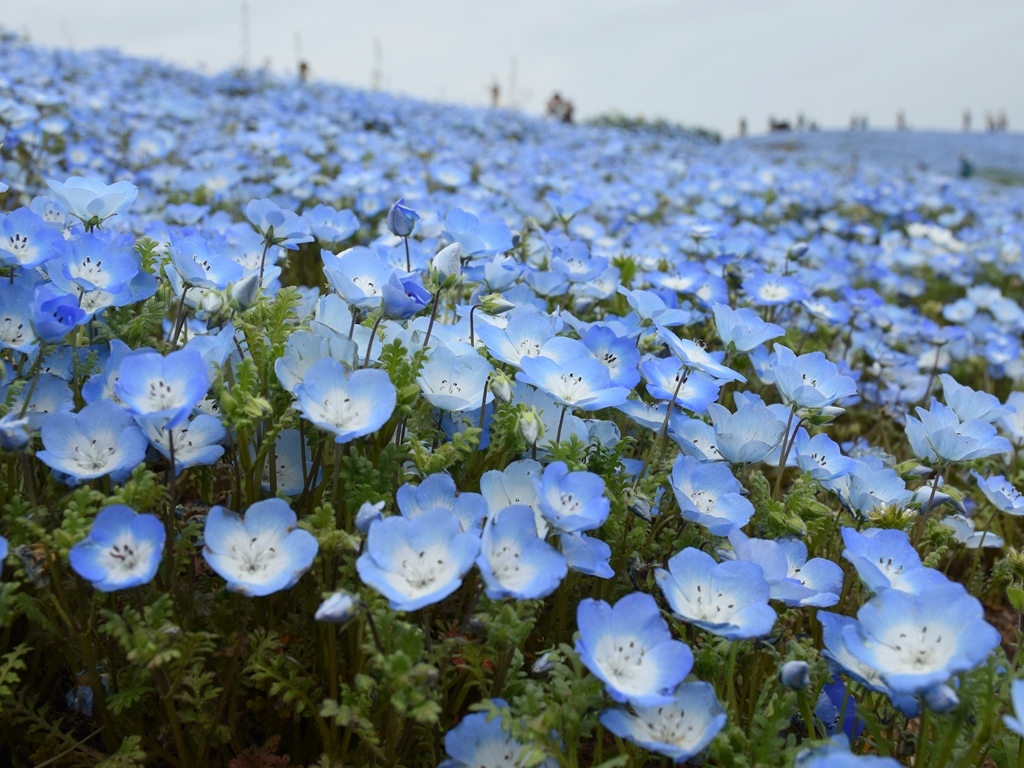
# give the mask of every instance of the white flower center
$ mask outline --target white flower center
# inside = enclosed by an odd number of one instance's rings
[[[103,469],[108,465],[116,450],[116,445],[99,444],[97,439],[93,438],[89,444],[74,446],[75,462],[79,468],[90,472]]]

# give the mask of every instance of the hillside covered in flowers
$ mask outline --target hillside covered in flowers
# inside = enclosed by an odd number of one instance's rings
[[[21,766],[660,766],[1008,766],[1024,764],[1020,613],[1024,608],[1024,467],[1024,189],[732,143],[714,144],[688,131],[574,125],[244,72],[211,77],[107,51],[46,50],[7,36],[0,40],[0,739],[0,763]]]

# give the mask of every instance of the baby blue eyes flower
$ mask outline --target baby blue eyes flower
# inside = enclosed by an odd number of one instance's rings
[[[166,536],[165,527],[155,515],[139,514],[125,505],[111,505],[101,510],[96,517],[88,537],[74,546],[69,553],[70,566],[83,578],[89,580],[98,591],[109,592],[148,584],[156,573],[160,563]]]
[[[293,212],[279,207],[268,198],[249,201],[245,210],[246,216],[268,245],[277,245],[292,250],[297,250],[300,244],[313,241],[308,222]]]
[[[794,450],[798,465],[803,472],[808,472],[812,478],[820,482],[833,481],[852,472],[854,467],[854,460],[843,456],[839,446],[824,432],[810,438],[806,430],[801,429],[797,435]]]
[[[908,415],[905,430],[911,446],[918,458],[940,464],[972,460],[1011,451],[1012,447],[1008,439],[997,435],[995,427],[988,422],[978,419],[962,421],[952,409],[933,399],[930,409],[916,408],[919,419]]]
[[[843,636],[850,653],[861,662],[878,671],[886,685],[899,694],[921,694],[949,680],[953,675],[970,670],[982,664],[1001,639],[997,630],[985,621],[982,605],[959,584],[950,583],[927,589],[916,595],[890,589],[877,594],[857,612],[858,623],[843,627]]]
[[[412,233],[416,222],[420,217],[415,211],[405,205],[405,200],[401,198],[391,206],[386,217],[386,225],[393,235],[400,237],[409,237]]]
[[[458,493],[455,482],[450,475],[442,472],[428,475],[417,487],[407,483],[400,487],[396,494],[396,501],[402,516],[412,519],[427,511],[437,508],[447,508],[459,522],[463,531],[479,530],[488,510],[487,502],[481,494],[469,492]]]
[[[59,258],[65,247],[66,243],[59,230],[52,228],[40,217],[27,208],[19,208],[0,220],[0,261],[8,266],[32,269],[52,259]]]
[[[492,365],[483,357],[475,352],[458,355],[443,344],[431,350],[428,358],[421,368],[417,381],[425,398],[435,407],[443,411],[459,412],[477,409],[494,399],[493,394],[486,389],[487,381],[494,370]]]
[[[336,443],[343,444],[380,429],[392,415],[397,399],[397,392],[387,373],[377,369],[363,369],[349,373],[338,361],[331,358],[322,358],[306,370],[304,381],[296,387],[295,393],[300,411],[313,424],[334,434]]]
[[[631,704],[636,707],[654,707],[672,704],[674,698],[671,692],[686,678],[693,666],[693,654],[685,643],[672,639],[669,629],[653,597],[647,593],[635,592],[622,598],[613,606],[601,600],[585,599],[580,602],[577,611],[578,634],[574,648],[586,667],[605,684],[608,694],[617,702]]]
[[[812,750],[807,750],[799,754],[796,759],[795,768],[901,768],[901,763],[892,758],[874,755],[853,755],[846,744],[838,745],[829,744]]]
[[[86,313],[79,307],[77,298],[69,294],[58,291],[50,284],[35,287],[35,299],[32,305],[32,324],[37,338],[44,343],[53,344],[60,342],[72,329],[86,320]]]
[[[440,601],[458,589],[480,550],[480,539],[477,531],[461,531],[459,521],[446,509],[438,508],[423,513],[412,520],[400,516],[384,518],[371,524],[367,537],[365,550],[355,563],[360,578],[387,598],[392,609],[402,611],[413,611]]]
[[[853,565],[861,579],[870,590],[878,592],[889,589],[915,593],[948,583],[948,579],[940,572],[923,566],[919,555],[903,531],[872,528],[861,532],[844,527],[841,532],[846,547],[843,551],[843,557]]]
[[[684,519],[704,525],[714,536],[727,536],[732,530],[744,526],[754,514],[753,505],[741,495],[742,487],[726,464],[702,463],[689,456],[681,455],[675,461],[670,481]]]
[[[228,583],[228,589],[250,596],[265,596],[292,587],[311,566],[318,550],[317,540],[308,532],[298,528],[296,515],[284,499],[274,498],[252,504],[243,517],[220,506],[213,507],[208,514],[204,531],[205,546],[202,554],[210,567]]]
[[[114,387],[119,399],[134,413],[141,416],[167,418],[167,428],[176,427],[188,418],[197,404],[204,398],[209,388],[207,363],[197,351],[187,348],[162,356],[156,352],[130,356],[129,362],[122,366],[119,378]]]
[[[501,717],[490,719],[487,713],[477,712],[464,717],[455,728],[451,729],[444,737],[444,745],[448,758],[440,764],[438,768],[518,768],[526,763],[526,746],[517,741],[503,729]],[[539,762],[539,768],[554,768],[559,764],[552,757]],[[500,710],[508,706],[503,699],[491,699],[491,703]]]
[[[733,640],[765,636],[770,632],[776,620],[776,613],[768,604],[770,588],[759,566],[749,562],[738,560],[716,563],[710,555],[693,548],[686,548],[668,560],[668,570],[656,569],[656,578],[661,589],[673,611],[680,619],[720,636]]]
[[[972,469],[971,473],[985,497],[997,510],[1016,516],[1024,515],[1024,495],[1019,491],[1002,475],[985,478]]]
[[[780,669],[779,678],[783,686],[792,690],[805,690],[810,684],[810,670],[806,661],[795,660],[784,663]]]
[[[754,463],[765,459],[780,443],[786,431],[786,423],[776,419],[771,411],[763,404],[755,401],[740,407],[735,414],[731,413],[722,405],[715,403],[707,404],[707,410],[714,426],[716,443],[719,454],[726,460],[732,464]]]
[[[709,375],[681,366],[678,360],[672,357],[644,361],[641,365],[642,373],[647,382],[648,393],[657,400],[673,401],[677,406],[695,413],[701,413],[718,398],[720,387],[719,383]]]
[[[570,472],[564,462],[558,461],[546,467],[540,480],[534,480],[537,490],[538,505],[541,513],[548,522],[559,530],[570,533],[594,530],[604,523],[610,513],[610,502],[604,494],[605,488],[604,480],[598,475],[587,471]]]
[[[29,443],[31,430],[28,418],[18,416],[19,409],[15,409],[0,418],[0,450],[11,451],[19,451]]]
[[[332,623],[345,623],[352,619],[359,612],[359,603],[356,597],[346,591],[338,591],[325,598],[315,613],[314,618],[317,621]]]
[[[515,375],[517,379],[547,392],[560,405],[588,410],[595,410],[621,404],[628,398],[629,389],[612,386],[608,369],[594,358],[588,357],[560,363],[545,357],[522,358],[520,362],[522,370]]]
[[[211,289],[225,289],[228,285],[242,279],[243,269],[240,264],[228,257],[215,252],[207,241],[198,236],[180,237],[172,232],[170,236],[170,245],[171,261],[183,284],[188,287]]]
[[[991,423],[1007,416],[1016,410],[1013,406],[1003,406],[995,396],[985,392],[981,392],[960,384],[951,375],[941,373],[940,378],[946,403],[954,412],[960,420],[965,421],[976,419]]]
[[[1013,680],[1011,687],[1011,696],[1013,707],[1013,716],[1008,714],[1003,716],[1003,721],[1008,728],[1018,735],[1024,738],[1024,680]]]
[[[600,722],[611,732],[648,750],[665,756],[676,763],[682,763],[702,752],[725,725],[727,717],[711,685],[705,682],[679,684],[670,703],[654,706],[634,706],[635,715],[622,708],[606,710],[600,715]]]
[[[775,344],[776,360],[773,365],[776,384],[783,401],[799,409],[820,410],[831,406],[839,399],[857,394],[857,386],[852,378],[839,374],[835,364],[827,360],[822,352],[811,352],[798,357],[786,347]]]
[[[499,219],[481,221],[475,216],[455,207],[450,211],[445,220],[445,236],[451,242],[459,244],[465,255],[473,257],[493,256],[513,249],[512,235],[507,225]]]
[[[553,593],[567,573],[566,558],[537,535],[533,510],[525,506],[515,506],[504,509],[498,516],[489,519],[483,530],[480,553],[476,561],[486,586],[486,595],[493,600],[512,598],[520,600],[543,598]]]
[[[392,276],[394,269],[369,248],[360,246],[348,249],[337,256],[327,251],[320,251],[324,266],[323,271],[331,285],[346,302],[355,307],[364,308],[374,308],[380,305],[384,287]]]
[[[144,461],[147,444],[146,436],[136,427],[130,413],[108,400],[100,400],[84,407],[79,413],[52,413],[43,422],[41,432],[44,449],[36,455],[43,463],[66,476],[75,483],[109,475],[117,483],[128,477],[133,468]]]
[[[727,346],[732,345],[737,352],[747,352],[764,343],[785,334],[784,328],[772,323],[766,323],[752,310],[745,307],[734,309],[725,304],[715,304],[713,310],[720,339]]]
[[[51,180],[47,182],[56,199],[66,207],[71,215],[81,220],[88,230],[100,224],[108,218],[128,208],[138,195],[138,188],[126,180],[107,185],[95,179],[76,177],[71,177],[63,183]]]

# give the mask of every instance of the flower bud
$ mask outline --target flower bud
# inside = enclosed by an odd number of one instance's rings
[[[382,519],[382,512],[385,502],[370,503],[372,502],[364,502],[358,511],[355,520],[356,529],[363,533],[368,532],[370,526],[374,521]]]
[[[511,379],[504,373],[497,372],[491,375],[490,387],[492,392],[499,401],[508,403],[511,399]]]
[[[790,246],[788,250],[789,256],[794,259],[799,259],[808,251],[808,243],[804,242],[798,242]]]
[[[224,304],[224,299],[218,292],[210,290],[204,293],[201,300],[200,306],[202,310],[210,314],[215,314],[223,308]]]
[[[631,513],[648,523],[653,521],[651,504],[644,498],[638,496],[629,504],[628,508]]]
[[[782,685],[792,690],[802,690],[808,687],[810,683],[809,665],[803,661],[795,660],[784,663],[781,668],[779,676]]]
[[[480,308],[489,315],[500,315],[515,308],[515,304],[506,300],[498,293],[492,293],[485,296],[480,299]]]
[[[949,685],[939,685],[923,693],[924,705],[930,710],[937,713],[943,713],[948,712],[956,708],[960,704],[959,699],[955,691]]]
[[[431,266],[436,275],[437,283],[443,287],[449,287],[461,277],[461,264],[462,248],[459,243],[454,243],[442,249],[433,259]]]
[[[321,603],[314,616],[314,620],[333,623],[344,623],[352,619],[359,612],[359,604],[357,599],[350,593],[343,591],[338,591],[329,596]]]
[[[520,432],[528,445],[535,445],[542,434],[543,430],[543,426],[540,418],[535,409],[532,408],[522,414],[519,421]]]
[[[233,284],[230,288],[230,298],[232,302],[240,311],[244,311],[254,304],[259,294],[259,276],[257,272],[245,277]]]
[[[531,668],[531,673],[537,676],[542,676],[551,672],[554,668],[554,662],[551,652],[547,652],[538,657]]]
[[[416,222],[420,217],[411,209],[404,204],[404,199],[399,199],[389,210],[386,219],[386,225],[393,234],[400,237],[408,237],[412,232]]]

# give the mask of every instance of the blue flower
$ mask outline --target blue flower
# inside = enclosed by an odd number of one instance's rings
[[[656,569],[656,579],[666,599],[677,617],[715,634],[733,640],[766,636],[770,632],[777,618],[775,611],[768,604],[770,588],[759,566],[743,560],[725,561],[717,564],[710,555],[689,546],[668,560],[668,570]]]
[[[671,704],[674,698],[671,692],[686,678],[693,666],[693,654],[685,643],[672,639],[670,631],[653,597],[647,593],[635,592],[623,597],[613,606],[601,600],[585,599],[579,603],[577,611],[578,633],[575,644],[576,652],[589,670],[605,684],[607,692],[615,701],[641,707],[653,707]]]
[[[677,763],[685,762],[702,752],[725,725],[727,716],[716,696],[713,687],[704,681],[679,684],[670,703],[654,706],[636,706],[632,715],[624,709],[619,708],[602,711],[599,719],[603,726],[617,736],[628,740],[648,750],[665,756]]]
[[[60,342],[74,328],[86,320],[86,313],[79,307],[77,298],[57,290],[50,284],[36,286],[32,308],[32,324],[37,338],[44,343],[53,344]]]
[[[753,505],[741,495],[742,488],[726,464],[702,463],[687,455],[680,455],[674,463],[670,482],[684,519],[704,525],[714,536],[726,536],[734,529],[744,526],[754,514]]]
[[[488,520],[484,528],[481,541],[481,550],[476,562],[486,585],[486,595],[493,600],[512,598],[519,600],[544,598],[553,593],[567,573],[566,558],[537,535],[533,509],[521,505],[507,508]]]
[[[506,224],[498,218],[482,222],[475,216],[455,207],[446,216],[444,234],[450,242],[458,243],[466,255],[472,257],[491,256],[503,253],[513,248],[512,235]]]
[[[265,596],[292,587],[311,566],[318,551],[318,542],[311,533],[296,527],[296,514],[284,500],[274,497],[251,505],[243,517],[220,506],[215,506],[209,510],[204,531],[205,546],[202,554],[210,567],[228,583],[228,589],[250,596]]]
[[[124,480],[136,466],[144,461],[147,444],[146,436],[136,427],[130,414],[122,408],[107,400],[101,400],[84,407],[79,413],[60,412],[49,415],[43,422],[41,432],[44,449],[36,454],[43,463],[67,476],[73,484],[108,475],[116,482]]]
[[[9,412],[0,419],[0,449],[7,451],[18,451],[25,447],[30,439],[30,428],[28,418],[18,416],[20,408]]]
[[[488,510],[487,502],[481,494],[469,492],[458,493],[455,482],[448,473],[436,473],[428,476],[417,486],[407,483],[403,484],[396,493],[396,501],[402,515],[411,520],[427,511],[437,508],[448,509],[459,522],[462,531],[479,530]]]
[[[447,509],[438,508],[423,513],[412,520],[399,516],[385,518],[372,523],[367,536],[365,550],[356,563],[357,572],[363,581],[386,597],[392,610],[413,611],[440,601],[458,589],[464,576],[472,566],[480,548],[480,538],[476,531],[462,531],[458,521]]]
[[[172,232],[170,236],[170,246],[171,262],[184,286],[208,289],[225,289],[228,285],[242,279],[243,270],[240,264],[228,257],[215,252],[206,240],[198,236],[180,237]]]
[[[265,466],[261,487],[266,492],[270,492],[270,471],[276,470],[276,490],[288,496],[295,496],[301,493],[305,486],[306,478],[303,474],[312,470],[312,458],[308,439],[304,438],[300,430],[294,429],[285,429],[280,432],[275,441],[275,464],[272,468],[269,463]],[[318,471],[317,477],[313,479],[313,488],[319,481],[322,471]],[[178,443],[176,439],[176,452]]]
[[[510,311],[504,328],[486,321],[478,323],[476,330],[477,334],[486,347],[491,356],[501,362],[519,366],[522,358],[539,356],[543,345],[555,336],[556,320],[547,314],[527,309]]]
[[[207,363],[196,350],[185,348],[163,356],[157,353],[149,353],[131,356],[129,365],[122,365],[119,378],[114,386],[116,395],[136,415],[167,418],[167,427],[176,427],[188,418],[197,404],[205,397],[209,387]]]
[[[640,361],[640,354],[634,341],[626,336],[619,336],[611,328],[592,325],[583,336],[582,340],[590,354],[608,368],[611,385],[632,390],[640,380],[638,368]]]
[[[1003,721],[1008,728],[1018,735],[1024,738],[1024,680],[1016,679],[1011,684],[1011,696],[1014,715],[1003,715]]]
[[[667,344],[671,352],[685,367],[704,372],[715,379],[721,382],[735,381],[746,382],[746,378],[737,372],[725,366],[708,352],[703,345],[689,339],[682,339],[661,324],[658,327],[658,337]]]
[[[955,674],[968,671],[982,664],[1001,639],[997,630],[985,621],[983,606],[959,584],[950,583],[911,594],[892,589],[882,591],[860,608],[857,615],[859,624],[844,627],[843,636],[850,653],[864,664],[878,671],[885,684],[898,694],[921,694],[947,681]]]
[[[942,373],[939,377],[942,384],[944,399],[960,420],[965,421],[977,419],[991,423],[1003,418],[1016,411],[1013,405],[1005,406],[994,395],[959,384],[953,377]]]
[[[773,323],[767,323],[748,307],[733,309],[726,304],[714,304],[713,310],[720,339],[727,347],[731,345],[738,352],[747,352],[765,342],[783,335],[784,329]]]
[[[724,406],[713,402],[706,406],[713,423],[717,448],[720,455],[732,464],[755,463],[765,459],[780,443],[786,431],[786,423],[775,418],[771,411],[762,403],[755,401],[738,408],[735,414],[729,412]]]
[[[380,305],[384,287],[392,276],[394,269],[384,261],[372,250],[363,246],[357,246],[346,250],[336,256],[328,251],[321,251],[321,256],[325,265],[323,271],[331,285],[345,301],[354,307],[363,308],[374,308]]]
[[[339,591],[331,594],[319,606],[314,616],[314,620],[331,623],[345,623],[354,618],[359,609],[359,603],[356,597],[346,591]]]
[[[853,471],[855,464],[854,460],[842,455],[840,448],[825,432],[810,438],[806,430],[801,429],[797,434],[794,449],[798,465],[803,472],[808,472],[812,478],[820,482],[833,481]]]
[[[908,415],[905,430],[914,453],[918,458],[940,464],[972,460],[1011,451],[1012,447],[1007,439],[996,434],[996,429],[991,423],[978,419],[967,420],[962,422],[954,411],[933,398],[930,409],[917,407],[916,411],[920,420]]]
[[[200,413],[190,420],[173,427],[168,426],[168,420],[161,416],[140,416],[135,419],[145,433],[150,443],[160,454],[169,459],[173,441],[175,470],[178,475],[187,467],[212,465],[224,454],[224,448],[219,443],[226,437],[226,431],[219,419],[209,414]]]
[[[1024,515],[1024,495],[1001,475],[985,478],[972,469],[971,473],[974,477],[980,489],[988,501],[998,510],[1016,516]]]
[[[797,356],[785,346],[775,344],[776,359],[773,365],[776,385],[784,402],[800,409],[819,410],[832,406],[838,399],[857,395],[857,386],[852,378],[839,374],[835,364],[827,360],[822,352],[817,351]]]
[[[647,392],[657,400],[674,401],[677,406],[695,413],[701,413],[719,397],[720,385],[713,377],[680,364],[675,357],[648,360],[641,363],[641,370],[647,382]]]
[[[337,210],[325,204],[319,204],[310,210],[305,212],[303,216],[310,224],[311,231],[314,237],[325,243],[339,243],[351,237],[359,228],[359,221],[351,210]]]
[[[40,217],[27,208],[20,208],[0,219],[0,261],[8,266],[32,269],[52,259],[59,258],[67,245],[59,230],[51,227]]]
[[[47,181],[56,199],[66,207],[71,215],[79,219],[90,229],[112,216],[126,209],[136,199],[139,189],[126,180],[109,185],[95,179],[72,176],[63,183],[51,180]]]
[[[477,712],[465,716],[456,727],[450,730],[444,737],[444,746],[449,758],[441,763],[438,768],[517,768],[523,764],[526,748],[503,729],[501,717],[490,719],[487,713]],[[552,757],[540,762],[538,768],[554,768],[559,764]],[[506,701],[492,698],[489,702],[499,709],[507,708]]]
[[[412,233],[416,222],[420,217],[415,211],[405,205],[405,199],[401,198],[391,206],[386,217],[386,225],[391,233],[399,237],[409,237]]]
[[[559,536],[559,543],[570,570],[604,579],[612,578],[615,574],[610,564],[611,548],[608,544],[600,539],[587,536],[581,533],[572,534],[564,533]]]
[[[397,319],[406,319],[418,313],[428,305],[432,297],[419,281],[419,276],[405,277],[399,277],[398,271],[393,271],[384,285],[381,292],[385,316]]]
[[[565,240],[552,249],[551,269],[560,274],[571,283],[585,283],[593,280],[608,267],[608,259],[603,257],[592,257],[588,248],[583,242]]]
[[[844,743],[839,745],[831,744],[804,751],[797,756],[795,768],[901,768],[901,764],[893,758],[875,755],[855,755],[849,751],[848,745]]]
[[[610,503],[604,493],[605,484],[601,476],[587,471],[570,472],[565,462],[557,461],[547,466],[540,479],[533,480],[537,490],[538,506],[545,519],[556,528],[564,532],[575,533],[597,529],[604,523],[610,513]]]
[[[17,284],[10,285],[5,280],[0,286],[0,347],[7,348],[26,353],[35,349],[38,343],[32,321],[34,296],[32,292]]]
[[[494,369],[485,358],[474,352],[458,355],[442,343],[431,350],[428,358],[421,368],[417,381],[424,396],[430,404],[441,410],[459,412],[478,409],[493,400],[493,394],[487,388],[487,382]]]
[[[561,405],[588,410],[595,410],[621,404],[628,398],[629,389],[612,386],[608,368],[589,355],[569,362],[560,363],[545,357],[522,358],[520,362],[522,370],[515,375],[517,379],[547,392]]]
[[[245,210],[246,216],[268,245],[277,245],[292,250],[297,250],[300,244],[314,241],[307,221],[290,210],[282,209],[269,199],[254,199],[248,203]]]
[[[947,584],[948,580],[941,572],[923,566],[919,555],[904,531],[874,528],[859,532],[852,528],[842,527],[842,536],[846,547],[843,551],[843,557],[851,563],[868,589],[877,592],[890,589],[913,593],[919,593],[926,589]]]
[[[314,363],[306,372],[303,382],[296,387],[295,394],[301,414],[315,425],[334,434],[336,443],[343,444],[380,429],[392,415],[397,401],[397,392],[386,371],[368,368],[349,373],[336,359],[324,358]]]
[[[739,528],[728,534],[735,558],[751,562],[759,566],[771,590],[770,597],[791,606],[829,607],[838,603],[843,584],[843,572],[840,566],[824,558],[807,559],[808,551],[804,543],[796,539],[784,539],[777,541],[748,538]]]
[[[148,584],[157,572],[161,559],[166,536],[165,527],[155,515],[139,513],[124,505],[117,504],[103,508],[96,517],[88,536],[73,547],[68,554],[71,567],[83,578],[91,581],[94,588],[107,592]]]
[[[8,540],[4,537],[0,535],[0,575],[2,575],[4,561],[8,555],[9,549],[9,545]]]
[[[763,271],[759,271],[744,280],[742,286],[744,291],[750,298],[753,303],[759,306],[771,306],[782,305],[805,300],[810,296],[807,291],[795,277],[773,274]]]

